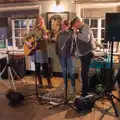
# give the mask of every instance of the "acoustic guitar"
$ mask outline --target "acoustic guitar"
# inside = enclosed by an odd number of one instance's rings
[[[31,37],[27,40],[25,41],[24,46],[24,53],[26,56],[30,56],[34,54],[36,50],[37,50],[40,43],[41,38],[36,38],[35,36],[33,37],[34,36]]]

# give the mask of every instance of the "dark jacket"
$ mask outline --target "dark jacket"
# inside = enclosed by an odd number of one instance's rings
[[[61,31],[58,35],[57,37],[55,50],[57,55],[60,56],[64,56],[65,58],[66,54],[68,58],[69,57],[71,56],[71,51],[72,39],[72,35],[70,31]]]

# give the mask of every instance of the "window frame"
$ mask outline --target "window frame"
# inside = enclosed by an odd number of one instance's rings
[[[24,37],[21,37],[21,33],[23,33],[21,31],[25,29],[27,34],[32,28],[30,26],[30,20],[34,20],[37,18],[32,18],[30,19],[15,19],[11,20],[12,28],[12,38],[13,46],[12,46],[14,50],[23,51],[24,51],[24,48],[19,49],[16,45],[16,39],[20,39],[20,40]],[[19,28],[17,28],[15,28],[15,20],[16,22],[17,20],[21,20],[19,21],[24,20],[29,22],[25,24],[27,24],[25,28],[21,27],[21,24]],[[15,29],[17,30],[18,29],[20,30],[20,36],[16,37],[18,36],[15,36]]]
[[[97,29],[97,38],[94,38],[98,41],[97,42],[101,44],[101,42],[106,38],[102,38],[101,34],[101,30],[106,28],[104,27],[102,27],[102,20],[106,18],[83,18],[82,19],[83,23],[84,21],[84,19],[89,19],[89,25],[91,28],[92,29]],[[92,19],[94,19],[98,20],[98,24],[97,27],[92,27],[90,26],[91,22]]]

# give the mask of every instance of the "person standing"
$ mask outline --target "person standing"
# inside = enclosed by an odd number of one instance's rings
[[[39,39],[38,45],[36,50],[35,55],[34,53],[31,57],[30,55],[31,59],[31,61],[35,63],[35,73],[37,78],[39,82],[39,83],[38,87],[41,88],[43,87],[42,77],[41,75],[41,71],[40,69],[42,65],[42,68],[45,74],[46,79],[47,77],[48,87],[51,88],[52,88],[51,79],[48,61],[47,45],[47,39],[48,39],[47,35],[47,31],[45,27],[44,18],[40,17],[41,18],[37,18],[36,21],[35,27],[24,37],[24,40],[26,40],[30,38],[31,36],[35,36],[35,38]]]
[[[85,97],[86,96],[87,96],[89,91],[88,78],[89,69],[91,61],[91,60],[93,57],[93,51],[95,50],[96,46],[94,39],[93,33],[90,27],[82,22],[80,20],[78,17],[75,17],[71,22],[71,26],[74,34],[73,35],[73,40],[72,44],[71,53],[72,56],[76,56],[79,57],[80,61],[81,61],[81,65],[82,69],[81,70],[82,86],[82,92],[81,96]]]
[[[66,75],[68,70],[69,76],[70,74],[71,84],[71,91],[69,92],[74,93],[75,91],[75,77],[74,73],[75,75],[74,64],[74,60],[72,60],[70,52],[71,51],[72,39],[72,35],[69,29],[69,21],[65,20],[65,22],[64,20],[61,26],[62,28],[57,37],[56,44],[56,54],[58,55],[62,71],[64,80],[64,87],[68,87],[66,86],[67,84],[67,80]]]

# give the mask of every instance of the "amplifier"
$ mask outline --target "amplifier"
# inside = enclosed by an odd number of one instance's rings
[[[23,78],[24,77],[26,72],[25,59],[24,57],[19,57],[11,56],[10,59],[10,64],[11,66],[16,72],[19,76],[21,78]],[[7,63],[6,58],[2,58],[4,59],[0,59],[0,72],[3,70],[6,64]],[[7,70],[3,73],[2,78],[4,79],[8,79],[8,70]]]

